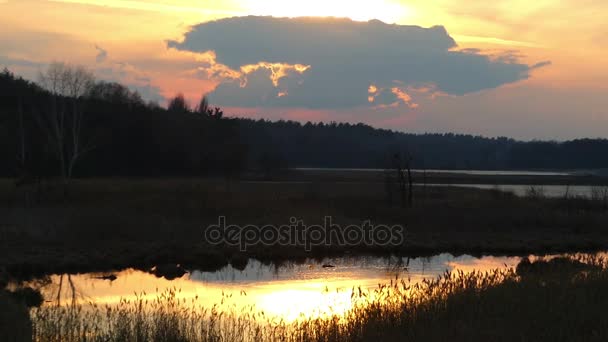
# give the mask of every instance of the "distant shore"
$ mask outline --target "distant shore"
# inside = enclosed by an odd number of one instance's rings
[[[416,169],[411,171],[417,184],[423,184],[426,180],[426,184],[476,184],[499,185],[571,185],[608,186],[608,176],[599,170],[561,171],[477,171],[455,170],[422,170]],[[343,182],[382,182],[386,173],[394,172],[393,170],[371,169],[307,168],[296,168],[277,175],[273,175],[272,181],[320,181]],[[244,179],[260,179],[260,176],[248,175]]]
[[[435,186],[414,186],[413,208],[403,208],[399,202],[388,203],[381,175],[368,172],[296,171],[266,179],[247,177],[242,180],[206,179],[149,179],[139,180],[95,179],[73,181],[68,200],[62,200],[56,185],[45,185],[39,200],[32,201],[37,189],[15,189],[12,180],[0,180],[0,218],[0,267],[14,277],[23,278],[53,273],[105,271],[132,267],[146,270],[159,264],[177,264],[193,269],[216,270],[230,263],[238,265],[250,258],[273,262],[349,254],[395,254],[407,256],[433,255],[438,253],[516,255],[568,252],[590,252],[608,249],[608,211],[601,199],[573,198],[519,197],[493,189],[488,190]],[[407,237],[403,245],[387,247],[363,245],[318,247],[308,252],[301,246],[251,246],[245,253],[231,246],[213,245],[205,241],[203,231],[217,221],[220,215],[237,224],[283,224],[296,217],[310,224],[321,223],[327,215],[340,225],[359,224],[367,220],[375,224],[402,225],[407,228]],[[534,184],[555,182],[605,184],[602,177],[547,176],[537,177],[427,174],[428,183],[498,181],[502,183],[527,181]],[[415,181],[420,183],[420,174],[415,174]]]

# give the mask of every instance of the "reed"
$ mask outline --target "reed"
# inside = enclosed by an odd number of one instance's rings
[[[224,181],[209,179],[146,179],[142,180],[96,179],[75,180],[71,186],[69,202],[54,200],[51,190],[35,205],[25,206],[17,199],[12,181],[0,179],[0,263],[11,276],[23,279],[50,274],[100,272],[133,267],[144,270],[163,264],[180,264],[192,269],[218,270],[233,260],[256,259],[275,262],[348,253],[359,255],[374,253],[416,256],[442,253],[491,254],[537,254],[604,250],[608,243],[608,205],[603,191],[597,189],[595,199],[570,196],[560,198],[520,197],[501,191],[447,187],[429,187],[425,191],[415,188],[414,207],[405,209],[398,205],[387,205],[384,184],[375,182],[323,182],[313,178],[314,187],[307,183],[266,183],[234,181],[228,190]],[[244,253],[230,245],[210,245],[204,239],[202,231],[211,224],[217,224],[219,216],[226,216],[230,224],[263,226],[268,224],[279,226],[288,223],[291,217],[296,217],[309,225],[322,224],[325,216],[331,216],[334,223],[345,227],[352,224],[359,225],[368,220],[374,224],[401,225],[407,228],[407,243],[389,250],[385,247],[365,244],[343,246],[338,244],[325,248],[314,248],[310,253],[300,246],[278,244],[270,248],[262,244],[253,246]]]
[[[207,309],[196,306],[195,302],[178,299],[179,289],[159,294],[155,300],[146,301],[142,295],[133,301],[122,300],[118,306],[47,306],[32,311],[34,341],[278,341],[505,341],[523,340],[544,341],[600,341],[608,339],[608,319],[604,313],[608,298],[608,271],[606,260],[599,258],[570,257],[530,262],[525,260],[515,269],[466,273],[462,272],[446,273],[441,277],[414,284],[397,279],[372,291],[354,289],[352,297],[354,307],[343,315],[328,315],[287,322],[270,317],[252,307],[239,309],[223,304]]]

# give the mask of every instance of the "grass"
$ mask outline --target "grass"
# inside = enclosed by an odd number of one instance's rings
[[[597,198],[546,198],[539,196],[523,198],[495,190],[439,187],[415,187],[413,208],[405,209],[398,205],[387,205],[383,183],[354,178],[341,182],[320,178],[311,183],[274,183],[194,179],[134,180],[104,179],[74,181],[68,201],[61,200],[61,188],[46,190],[39,202],[25,202],[25,191],[15,189],[11,180],[0,180],[0,273],[4,269],[14,277],[23,278],[51,273],[103,271],[132,267],[146,270],[155,265],[170,263],[205,270],[216,270],[231,262],[239,264],[250,257],[273,262],[290,259],[350,254],[391,253],[411,256],[435,254],[443,252],[475,254],[515,254],[602,250],[608,248],[608,211],[601,193],[597,192]],[[375,224],[404,225],[409,233],[405,245],[390,248],[368,245],[319,247],[308,253],[302,246],[254,246],[243,253],[231,247],[210,245],[203,238],[203,229],[217,221],[220,215],[226,216],[230,224],[286,224],[293,215],[308,224],[320,224],[325,216],[333,216],[333,222],[344,227],[370,220]]]
[[[14,342],[31,341],[32,335],[32,325],[25,305],[21,303],[6,291],[0,289],[0,336],[2,336],[2,340],[8,342]]]
[[[605,260],[596,258],[558,258],[531,262],[524,260],[516,269],[479,273],[448,273],[437,279],[411,285],[404,281],[397,281],[380,287],[372,293],[362,293],[354,297],[355,306],[343,316],[328,316],[311,319],[302,319],[292,323],[271,320],[252,309],[241,312],[223,311],[220,306],[206,311],[176,300],[175,291],[161,295],[153,302],[138,300],[131,302],[124,301],[117,307],[97,307],[87,310],[81,307],[43,307],[32,312],[35,341],[311,341],[605,341],[608,337],[608,318],[605,314],[605,308],[608,303],[608,268]],[[366,297],[373,298],[367,301],[359,300]]]

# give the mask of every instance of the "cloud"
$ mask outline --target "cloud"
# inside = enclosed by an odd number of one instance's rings
[[[96,46],[98,53],[96,57],[96,63],[94,70],[97,77],[103,80],[108,81],[118,82],[126,85],[133,90],[137,90],[144,100],[160,103],[164,103],[166,99],[161,93],[161,89],[153,84],[148,74],[137,67],[129,63],[120,61],[114,61],[108,57],[108,52],[100,47]]]
[[[398,87],[379,88],[373,84],[368,87],[368,102],[371,104],[375,104],[374,109],[384,109],[394,107],[398,107],[403,104],[413,109],[417,108],[419,105],[413,101],[413,99],[410,93],[410,89],[403,89]]]
[[[25,32],[18,37],[7,41],[0,49],[0,68],[7,67],[12,71],[32,81],[38,81],[40,71],[46,69],[51,61],[64,61],[68,63],[83,65],[91,70],[98,79],[122,83],[134,90],[138,91],[145,100],[164,103],[166,99],[162,96],[160,88],[155,86],[146,72],[130,63],[112,60],[107,50],[95,45],[96,55],[92,56],[90,43],[75,41],[66,36],[31,32]],[[72,44],[73,49],[78,51],[86,56],[86,61],[91,61],[94,57],[95,63],[80,61],[47,58],[38,60],[41,54],[44,58],[43,48],[36,54],[30,52],[29,48],[19,49],[12,48],[8,51],[4,52],[6,46],[10,47],[19,45],[15,40],[25,37],[39,37],[37,46],[44,47],[48,46],[55,49]],[[57,38],[53,44],[48,41],[52,38]]]
[[[39,68],[44,65],[35,61],[27,60],[28,59],[15,58],[7,57],[9,56],[0,55],[0,65],[8,67],[9,66],[29,67],[30,68]]]
[[[510,46],[517,46],[533,48],[543,48],[543,46],[539,44],[535,43],[520,41],[503,39],[494,37],[471,36],[469,35],[453,35],[453,37],[456,41],[464,43],[480,43],[501,45]]]
[[[497,87],[529,78],[533,67],[519,62],[516,58],[494,58],[473,50],[458,51],[456,43],[442,26],[427,28],[415,26],[391,25],[375,20],[364,22],[335,18],[280,18],[251,16],[224,19],[200,24],[191,28],[182,41],[168,41],[167,47],[214,56],[201,70],[215,69],[234,72],[230,77],[220,78],[218,87],[210,95],[215,104],[235,106],[298,107],[332,109],[365,106],[393,106],[397,103],[416,107],[407,88],[434,87],[436,94],[461,95]],[[371,101],[368,91],[371,84],[382,91]]]
[[[550,61],[543,61],[538,63],[537,63],[531,66],[530,68],[532,69],[536,69],[551,65],[553,63]]]
[[[395,121],[384,125],[378,120],[373,123],[381,127],[405,129],[416,132],[457,132],[469,134],[480,134],[488,136],[507,136],[519,139],[535,139],[558,140],[588,137],[606,137],[606,129],[608,121],[604,108],[608,108],[608,98],[604,89],[569,87],[549,87],[529,82],[517,87],[507,87],[473,94],[461,97],[441,97],[431,101],[424,99],[420,101],[420,108],[414,120],[406,123],[399,121],[407,118],[395,109]],[[382,117],[390,116],[386,111]]]
[[[108,58],[108,54],[107,51],[97,45],[95,45],[95,47],[98,52],[98,53],[96,56],[96,62],[99,63],[103,63]]]

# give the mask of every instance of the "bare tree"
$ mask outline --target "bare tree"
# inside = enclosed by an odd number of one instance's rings
[[[83,66],[75,66],[60,62],[52,62],[46,70],[40,73],[39,78],[40,85],[55,95],[77,99],[86,96],[94,84],[95,80],[93,74]]]
[[[24,119],[22,101],[20,96],[18,99],[19,130],[19,136],[20,140],[17,155],[18,166],[20,169],[20,174],[24,171],[27,158],[26,149],[26,136]]]
[[[409,208],[413,207],[413,186],[412,167],[411,169],[413,158],[408,152],[405,156],[406,161],[405,162],[405,167],[407,171],[408,193],[408,200],[407,204]]]
[[[385,188],[389,205],[392,204],[393,190],[394,186],[398,187],[398,193],[399,193],[402,206],[410,208],[413,206],[413,181],[411,165],[413,159],[411,155],[407,152],[402,155],[398,153],[392,154],[391,167],[393,171],[385,173]],[[391,172],[395,172],[395,177],[391,176]]]
[[[172,98],[168,105],[168,110],[172,112],[178,112],[182,113],[191,111],[189,106],[183,94],[179,93],[181,94],[177,94],[173,99]]]
[[[203,115],[207,115],[207,114],[209,110],[210,109],[208,100],[206,96],[202,96],[202,97],[199,104],[196,108],[195,111],[199,114]]]
[[[31,157],[30,155],[31,151],[28,151],[27,137],[22,99],[19,96],[18,101],[18,114],[19,144],[17,152],[17,178],[14,185],[18,188],[24,188],[24,198],[25,204],[29,206],[32,200],[29,185],[36,184],[38,192],[38,200],[40,193],[40,178],[35,176],[33,170],[32,171],[28,162]]]
[[[61,176],[67,191],[67,186],[73,174],[74,167],[81,157],[94,148],[93,139],[84,136],[84,108],[88,94],[94,83],[93,73],[81,66],[74,66],[63,63],[53,62],[45,71],[40,73],[39,78],[40,85],[51,93],[50,100],[50,106],[42,113],[35,116],[40,127],[47,137],[52,153],[59,163]]]

